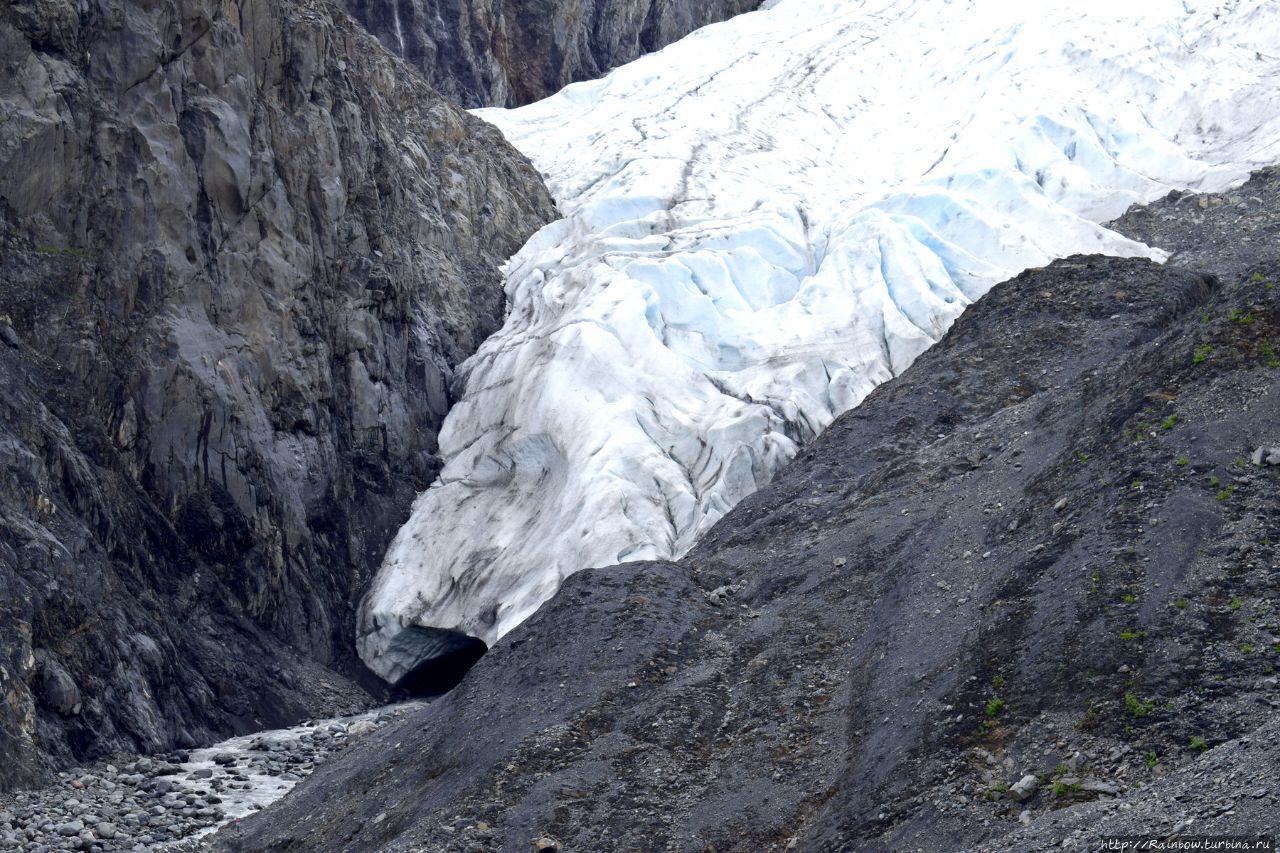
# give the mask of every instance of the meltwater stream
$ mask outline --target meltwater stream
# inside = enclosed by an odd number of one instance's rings
[[[201,849],[197,840],[224,827],[231,833],[238,832],[238,821],[283,797],[324,760],[347,749],[371,733],[421,708],[426,703],[412,700],[351,716],[307,722],[298,726],[235,737],[207,748],[143,757],[120,763],[105,761],[61,772],[57,783],[41,789],[16,791],[0,796],[0,850],[32,848],[134,851]]]
[[[808,440],[938,340],[967,304],[1020,270],[1079,252],[1162,257],[1098,224],[1174,188],[1218,191],[1280,156],[1280,3],[1264,0],[1005,3],[1001,0],[771,0],[763,9],[705,29],[660,52],[520,110],[481,110],[542,172],[565,217],[536,234],[506,268],[509,319],[462,368],[463,394],[439,437],[445,467],[391,547],[360,613],[358,647],[365,662],[391,682],[403,679],[450,636],[492,642],[535,611],[572,571],[631,560],[679,558],[739,500],[765,484]],[[415,625],[451,631],[408,634]]]

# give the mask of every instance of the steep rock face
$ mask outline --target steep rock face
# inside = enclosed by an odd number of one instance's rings
[[[546,606],[496,644],[452,694],[327,765],[277,806],[216,840],[228,850],[523,849],[543,835],[569,849],[784,850],[924,850],[1057,848],[1065,839],[1087,850],[1099,828],[1137,829],[1123,810],[1144,816],[1141,832],[1266,833],[1275,827],[1276,655],[1280,650],[1280,614],[1273,594],[1280,560],[1280,466],[1267,461],[1280,444],[1280,173],[1269,172],[1224,196],[1182,196],[1124,216],[1117,228],[1150,236],[1173,255],[1172,263],[1078,255],[999,284],[964,313],[938,345],[835,422],[765,489],[741,502],[679,563],[637,563],[574,574]],[[1209,784],[1230,765],[1229,785]]]
[[[358,692],[304,660],[351,669],[352,605],[414,497],[435,476],[436,431],[448,407],[451,369],[500,323],[503,301],[497,266],[555,212],[536,174],[496,131],[447,103],[341,11],[324,3],[103,0],[27,0],[0,9],[0,376],[0,632],[0,766],[0,786],[29,780],[46,754],[70,761],[117,749],[153,750],[219,732],[276,722],[351,702]]]
[[[544,97],[573,82],[594,78],[641,55],[661,48],[698,28],[756,8],[761,0],[502,0],[347,0],[347,8],[389,49],[414,64],[441,93],[466,107],[523,105]]]

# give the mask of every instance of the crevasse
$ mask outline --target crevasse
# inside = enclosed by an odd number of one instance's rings
[[[461,370],[464,393],[441,432],[444,473],[417,501],[360,608],[358,648],[367,664],[393,682],[418,663],[392,644],[407,625],[447,628],[492,642],[535,611],[571,572],[631,560],[679,557],[739,500],[768,482],[805,442],[939,339],[960,312],[998,281],[1053,258],[1083,252],[1162,257],[1098,224],[1174,188],[1220,190],[1280,156],[1280,3],[1078,0],[1015,4],[994,0],[776,0],[761,10],[702,30],[658,53],[520,110],[480,110],[541,170],[564,216],[535,235],[506,268],[509,319]]]

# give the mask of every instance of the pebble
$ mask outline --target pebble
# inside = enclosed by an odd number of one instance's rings
[[[144,851],[205,832],[262,808],[261,801],[277,799],[345,743],[351,735],[367,734],[421,706],[419,701],[388,708],[370,718],[328,720],[284,732],[234,739],[213,749],[169,752],[163,756],[142,757],[130,762],[73,769],[48,788],[0,795],[0,850],[42,851],[79,850],[101,853]]]
[[[77,820],[58,825],[55,830],[57,834],[65,837],[76,836],[83,830],[84,826],[81,821]]]

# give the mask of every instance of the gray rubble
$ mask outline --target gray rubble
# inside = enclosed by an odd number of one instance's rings
[[[422,703],[407,703],[348,718],[311,722],[294,728],[238,737],[207,749],[178,751],[119,763],[101,763],[60,773],[57,785],[0,796],[0,849],[39,853],[43,851],[79,850],[100,853],[164,849],[195,841],[215,829],[268,806],[309,775],[322,761],[348,748],[350,744],[421,707]]]

